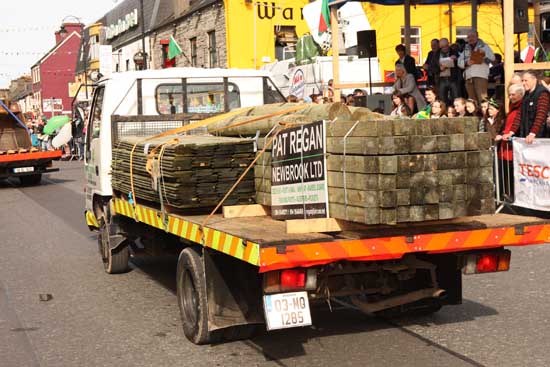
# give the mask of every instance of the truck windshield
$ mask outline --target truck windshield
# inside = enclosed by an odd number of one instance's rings
[[[224,112],[225,108],[225,96],[223,83],[188,83],[186,90],[186,99],[187,111],[184,111],[184,99],[181,84],[162,84],[157,87],[156,92],[156,98],[157,110],[159,114],[174,114],[187,112],[192,113],[217,113]],[[230,110],[241,106],[239,87],[233,83],[228,83],[227,99]]]

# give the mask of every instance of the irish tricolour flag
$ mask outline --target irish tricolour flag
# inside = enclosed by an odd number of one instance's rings
[[[330,30],[330,10],[328,2],[328,0],[322,0],[321,11],[318,30],[319,35],[320,35]]]

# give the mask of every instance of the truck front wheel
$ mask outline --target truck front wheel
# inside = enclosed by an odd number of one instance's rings
[[[119,234],[116,234],[113,229],[115,226],[110,221],[111,218],[104,218],[109,216],[108,213],[100,216],[99,223],[98,243],[105,271],[109,274],[116,274],[128,271],[129,265],[129,251],[128,240]]]
[[[20,181],[23,186],[31,186],[38,185],[41,181],[42,174],[34,174],[33,175],[29,175],[21,176],[19,178]]]
[[[194,248],[189,247],[183,250],[180,254],[177,267],[177,297],[185,336],[192,342],[196,344],[205,344],[214,342],[213,333],[208,332],[208,320],[207,299],[206,284],[202,254]]]

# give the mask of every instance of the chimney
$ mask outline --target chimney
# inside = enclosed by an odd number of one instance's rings
[[[186,12],[190,5],[191,0],[175,0],[174,3],[174,14],[176,18]]]
[[[80,23],[63,23],[58,31],[55,32],[56,45],[57,44],[58,44],[62,41],[68,36],[74,32],[81,34],[84,25]]]

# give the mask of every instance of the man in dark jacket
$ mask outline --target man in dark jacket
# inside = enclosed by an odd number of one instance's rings
[[[416,67],[416,63],[414,58],[408,54],[405,46],[401,44],[397,45],[395,49],[399,57],[394,64],[401,64],[404,66],[407,73],[413,75],[416,81],[419,77],[419,73]]]
[[[455,98],[460,97],[460,74],[461,72],[457,66],[458,53],[450,47],[449,42],[447,38],[442,38],[440,41],[440,47],[435,57],[437,59],[438,67],[438,83],[436,86],[439,96],[444,100],[447,105],[452,105]]]
[[[512,135],[524,138],[527,144],[532,144],[535,138],[546,137],[546,121],[550,108],[550,94],[547,89],[538,82],[537,75],[532,71],[525,71],[522,76],[522,83],[525,89],[525,95],[523,99],[521,107],[517,114],[515,119],[508,133],[503,136],[503,140],[508,140]]]
[[[435,86],[438,84],[439,72],[439,60],[436,58],[440,48],[438,39],[432,39],[431,44],[431,50],[428,54],[424,66],[423,64],[423,69],[426,71],[428,79],[427,80],[428,86]]]

